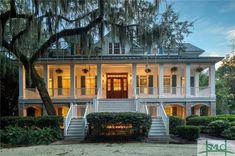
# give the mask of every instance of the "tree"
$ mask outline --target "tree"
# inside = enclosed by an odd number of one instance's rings
[[[216,100],[217,105],[217,109],[218,113],[224,114],[231,113],[235,113],[235,70],[235,58],[234,51],[235,49],[233,49],[233,52],[229,55],[226,56],[224,60],[223,58],[222,64],[218,69],[216,72],[216,78],[217,76],[216,85],[216,90],[217,102]]]
[[[189,29],[193,24],[187,21],[179,21],[178,15],[173,10],[171,6],[167,7],[165,12],[161,15],[158,11],[160,0],[158,0],[153,3],[148,1],[138,0],[113,1],[95,0],[47,0],[43,1],[39,0],[2,0],[0,3],[1,12],[0,17],[0,45],[11,52],[17,59],[25,67],[26,71],[36,86],[39,92],[41,98],[49,115],[55,115],[55,110],[45,85],[34,67],[37,60],[47,52],[49,47],[55,44],[57,48],[60,39],[70,36],[81,38],[80,43],[81,49],[85,54],[92,50],[95,38],[99,38],[102,42],[105,31],[111,31],[112,36],[116,35],[120,36],[121,44],[128,40],[133,41],[138,41],[143,47],[150,48],[153,41],[169,49],[178,49],[182,52],[182,43],[184,36],[190,33]]]
[[[18,70],[16,65],[12,63],[11,64],[11,60],[7,59],[4,55],[0,54],[0,116],[8,116],[17,115],[18,113],[18,109],[17,105],[18,101]]]

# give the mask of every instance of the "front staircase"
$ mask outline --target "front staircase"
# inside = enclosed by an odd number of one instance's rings
[[[87,122],[86,118],[87,114],[91,113],[92,112],[139,112],[147,114],[149,114],[148,107],[149,106],[145,103],[141,103],[134,99],[96,99],[91,103],[87,103],[86,106],[84,115],[79,117],[77,115],[77,105],[75,105],[71,104],[71,106],[67,115],[67,116],[64,121],[64,134],[65,138],[82,140],[85,138],[87,127]],[[157,115],[156,117],[152,117],[152,124],[148,136],[150,142],[168,142],[169,138],[169,120],[166,114],[162,105],[163,104],[157,104],[156,107],[157,111]]]
[[[70,123],[68,127],[67,134],[66,138],[69,139],[76,139],[83,140],[85,137],[84,129],[83,118],[72,118]]]
[[[148,135],[149,141],[154,142],[168,142],[169,134],[167,132],[167,128],[164,123],[162,117],[152,117],[152,124]]]

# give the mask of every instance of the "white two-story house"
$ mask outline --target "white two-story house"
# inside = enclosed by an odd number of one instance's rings
[[[215,115],[216,111],[215,80],[215,63],[223,59],[220,57],[213,57],[199,56],[205,51],[189,43],[184,43],[185,51],[180,54],[174,51],[170,53],[163,49],[153,48],[148,52],[136,44],[132,44],[127,43],[123,47],[118,40],[114,41],[109,35],[106,35],[102,47],[100,42],[96,43],[96,50],[92,51],[88,54],[82,54],[78,44],[74,43],[67,49],[50,50],[48,54],[37,62],[37,69],[41,77],[45,80],[46,86],[52,99],[55,108],[58,115],[65,117],[65,122],[64,127],[66,136],[79,135],[83,132],[74,132],[70,127],[74,119],[78,123],[82,123],[84,129],[86,123],[85,119],[87,114],[91,112],[143,112],[151,115],[153,119],[153,123],[160,122],[163,124],[163,130],[155,129],[153,124],[150,131],[150,136],[160,136],[168,134],[168,116],[174,115],[184,118],[191,115]],[[19,114],[23,116],[36,116],[45,115],[46,112],[36,88],[27,88],[25,71],[21,64],[19,67]],[[200,72],[208,70],[209,76],[208,85],[202,86],[199,81]]]

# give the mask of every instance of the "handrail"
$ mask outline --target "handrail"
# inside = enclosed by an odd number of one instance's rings
[[[71,102],[71,105],[66,117],[64,120],[64,134],[66,137],[69,125],[70,121],[71,122],[73,115],[73,111],[74,107],[73,109],[74,106]]]
[[[149,111],[146,103],[145,105],[144,103],[146,114],[149,114]]]
[[[162,118],[164,124],[166,128],[166,132],[168,136],[169,134],[169,119],[166,113],[162,104],[160,102],[160,106],[159,113]]]
[[[83,118],[83,134],[85,134],[87,123],[87,118],[86,118],[88,110],[89,105],[87,102],[86,106],[85,111]]]

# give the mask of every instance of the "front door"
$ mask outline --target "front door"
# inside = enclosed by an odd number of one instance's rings
[[[128,83],[127,76],[129,76],[125,73],[119,74],[121,73],[114,74],[109,73],[108,75],[107,73],[107,79],[106,83],[107,82],[106,86],[107,90],[107,98],[128,98]]]

